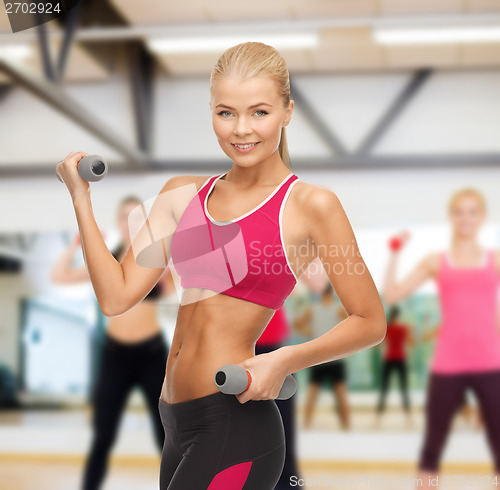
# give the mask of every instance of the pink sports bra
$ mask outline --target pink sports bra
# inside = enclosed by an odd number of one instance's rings
[[[284,247],[281,223],[285,203],[293,186],[299,179],[295,174],[289,173],[285,178],[265,200],[252,210],[237,218],[223,222],[214,220],[210,215],[207,208],[207,200],[217,181],[227,173],[209,178],[189,203],[179,221],[171,243],[171,258],[183,288],[203,288],[278,310],[296,284],[297,278],[291,267]]]

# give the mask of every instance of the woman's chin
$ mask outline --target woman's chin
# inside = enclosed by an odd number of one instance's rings
[[[260,162],[260,159],[252,158],[249,157],[247,158],[236,155],[228,155],[229,157],[236,166],[244,168],[248,168],[252,167],[256,165]]]

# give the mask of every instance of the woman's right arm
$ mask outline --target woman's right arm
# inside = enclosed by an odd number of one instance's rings
[[[403,280],[396,282],[396,276],[397,264],[400,251],[391,250],[382,291],[382,297],[385,303],[389,306],[399,302],[409,296],[414,292],[427,280],[434,277],[437,266],[438,254],[432,253],[423,258]]]
[[[101,310],[105,316],[118,316],[132,308],[148,294],[162,275],[170,257],[170,242],[178,218],[189,201],[195,195],[197,188],[196,183],[203,178],[191,176],[179,176],[169,179],[156,197],[145,222],[140,228],[120,264],[113,256],[105,244],[95,220],[91,204],[89,183],[80,178],[77,169],[77,163],[86,153],[72,153],[62,162],[58,164],[57,169],[71,195],[80,233],[83,254],[90,279]],[[145,266],[139,265],[136,260],[137,254],[152,249],[149,260],[153,262]],[[158,257],[158,250],[162,252],[162,256]]]

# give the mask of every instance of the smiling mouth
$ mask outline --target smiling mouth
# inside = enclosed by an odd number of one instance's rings
[[[253,147],[260,143],[261,142],[254,142],[256,143],[242,144],[238,144],[230,143],[234,146],[238,148],[245,149]]]

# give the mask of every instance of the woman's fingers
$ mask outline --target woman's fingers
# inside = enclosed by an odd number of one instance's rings
[[[63,161],[59,162],[56,167],[56,172],[59,177],[67,187],[73,199],[80,193],[87,192],[90,184],[79,176],[78,169],[78,162],[85,156],[89,155],[88,153],[81,151],[77,152],[70,152]]]

